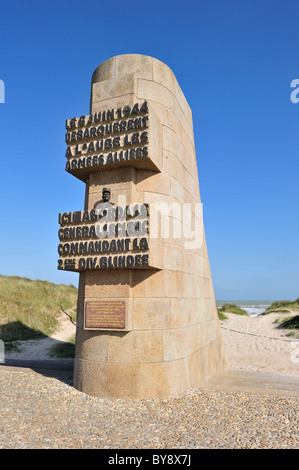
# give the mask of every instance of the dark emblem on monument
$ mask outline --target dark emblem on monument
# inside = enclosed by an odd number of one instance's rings
[[[102,198],[103,202],[109,202],[111,194],[111,190],[109,188],[105,187],[106,188],[103,188],[102,194]]]

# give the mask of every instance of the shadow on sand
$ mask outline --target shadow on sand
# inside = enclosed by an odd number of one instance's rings
[[[74,345],[70,342],[58,340],[46,335],[41,331],[31,328],[19,321],[14,321],[0,326],[0,341],[2,348],[2,353],[0,356],[0,366],[6,367],[21,368],[29,369],[48,377],[55,377],[68,385],[72,385],[72,381],[74,364]],[[34,353],[36,345],[39,345],[39,350],[44,352],[41,357]],[[52,352],[50,358],[45,358],[47,350]],[[55,357],[55,353],[60,357]]]

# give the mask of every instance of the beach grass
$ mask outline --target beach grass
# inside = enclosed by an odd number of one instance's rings
[[[294,336],[298,337],[299,335],[299,331],[298,333],[299,327],[299,315],[295,315],[285,318],[279,318],[275,320],[275,323],[278,323],[280,327],[285,328],[289,330],[288,336]]]
[[[54,333],[59,326],[59,318],[63,312],[75,307],[77,300],[77,290],[73,285],[68,286],[63,284],[57,285],[47,281],[33,280],[24,277],[12,276],[4,276],[0,275],[0,339],[7,343],[31,339],[38,339],[46,337]]]
[[[219,308],[217,308],[218,314],[218,318],[223,321],[226,320],[227,320],[228,317],[221,311],[220,312]]]
[[[299,329],[299,315],[296,315],[285,319],[281,322],[281,326],[286,327],[284,328],[295,329]]]
[[[289,313],[290,311],[294,311],[299,310],[299,298],[297,298],[297,299],[293,301],[287,300],[281,300],[273,302],[271,304],[262,314],[262,315],[266,315],[266,314],[278,312],[281,313]]]
[[[223,315],[225,313],[232,313],[240,315],[244,315],[248,316],[247,312],[236,305],[227,303],[227,304],[222,305],[220,309],[218,309],[218,315],[221,314]]]

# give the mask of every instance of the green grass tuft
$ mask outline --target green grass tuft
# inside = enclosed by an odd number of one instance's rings
[[[244,315],[248,316],[247,312],[236,305],[234,304],[227,304],[229,303],[222,305],[222,306],[219,310],[218,308],[219,313],[223,314],[224,312],[237,314],[240,315]]]
[[[219,319],[224,321],[225,320],[227,319],[227,316],[223,315],[225,314],[223,313],[218,309],[220,308],[217,308],[218,313],[218,317]]]
[[[299,299],[298,297],[295,301],[283,300],[276,301],[271,304],[262,314],[262,315],[266,315],[266,314],[279,312],[288,313],[293,310],[299,310]]]
[[[296,316],[289,317],[283,320],[280,324],[282,327],[290,329],[299,329],[299,315],[294,315]]]

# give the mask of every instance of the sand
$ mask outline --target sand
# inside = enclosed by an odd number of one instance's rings
[[[281,373],[288,374],[299,374],[299,339],[294,336],[287,336],[290,331],[279,326],[275,320],[298,314],[298,312],[291,313],[272,313],[255,317],[242,316],[234,314],[225,313],[228,319],[220,322],[221,332],[231,368],[255,371],[260,371]]]
[[[287,374],[299,374],[299,339],[293,336],[287,336],[290,331],[280,327],[275,321],[278,318],[284,318],[292,315],[289,313],[274,313],[254,317],[242,316],[234,314],[226,313],[227,320],[220,321],[221,333],[231,368],[244,370],[282,373]],[[20,352],[6,352],[7,359],[40,360],[50,359],[51,349],[54,345],[60,342],[67,341],[75,332],[75,327],[66,315],[62,315],[59,331],[51,337],[39,340],[31,340],[20,343]],[[299,312],[293,312],[294,315]]]
[[[62,314],[60,318],[60,326],[58,330],[51,336],[38,340],[34,340],[18,341],[18,350],[16,351],[5,352],[5,356],[7,359],[28,360],[46,360],[51,358],[52,348],[59,343],[66,342],[72,338],[76,331],[76,327],[67,315]]]

